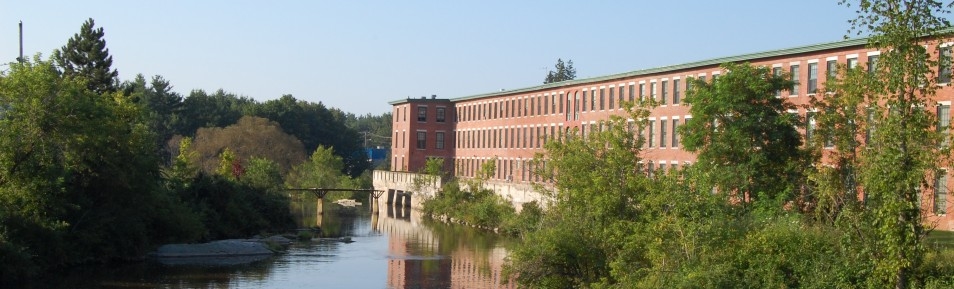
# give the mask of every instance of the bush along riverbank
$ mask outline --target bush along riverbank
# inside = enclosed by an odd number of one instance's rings
[[[514,236],[519,236],[536,228],[542,215],[542,209],[537,202],[525,203],[519,214],[510,201],[496,194],[491,190],[483,188],[480,180],[468,182],[466,187],[462,187],[456,179],[446,183],[436,196],[423,201],[423,212],[426,217],[444,222],[461,224],[495,232],[499,234]]]

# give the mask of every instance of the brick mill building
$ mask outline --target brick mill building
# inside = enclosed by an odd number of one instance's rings
[[[574,129],[584,133],[599,128],[599,122],[613,115],[625,115],[621,102],[649,98],[657,100],[660,105],[651,111],[647,128],[641,133],[647,142],[642,158],[648,169],[655,170],[683,166],[695,162],[695,155],[683,150],[676,130],[690,118],[689,109],[683,102],[689,79],[714,79],[721,73],[719,65],[728,62],[745,62],[771,68],[775,73],[788,72],[797,83],[792,91],[781,91],[777,96],[786,98],[798,107],[797,113],[807,117],[810,135],[813,124],[811,117],[813,112],[804,108],[812,95],[819,93],[828,75],[833,74],[838,65],[870,67],[876,65],[880,52],[866,47],[867,39],[856,39],[726,57],[583,79],[574,80],[449,99],[426,98],[411,98],[393,101],[393,131],[391,172],[418,172],[428,158],[444,158],[446,170],[459,177],[473,177],[484,162],[495,161],[497,169],[489,182],[499,193],[504,189],[511,198],[527,201],[534,198],[522,196],[532,192],[531,183],[542,180],[532,172],[531,164],[534,154],[541,151],[544,140],[561,136]],[[938,190],[931,196],[925,196],[926,218],[940,229],[954,230],[954,219],[946,214],[954,209],[947,200],[950,176],[949,172],[937,178]],[[954,89],[951,85],[951,64],[944,63],[938,77],[937,106],[929,109],[938,113],[942,125],[948,125]],[[928,46],[928,52],[935,56],[943,54],[950,56],[953,43],[944,43],[937,48]]]

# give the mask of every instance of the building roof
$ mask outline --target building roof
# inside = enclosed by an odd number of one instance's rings
[[[402,99],[389,102],[388,103],[392,105],[407,103],[412,102],[449,102],[453,100],[449,99],[442,99],[436,98],[436,95],[430,98],[424,97],[419,98],[415,98],[407,97],[406,99]]]
[[[454,102],[529,92],[596,82],[627,78],[638,76],[668,72],[722,64],[732,62],[741,62],[780,56],[799,54],[866,45],[869,38],[858,38],[831,42],[774,50],[717,58],[666,66],[658,67],[608,75],[551,83],[528,87],[473,95],[449,99]],[[415,99],[410,98],[388,102],[392,105],[405,103]]]

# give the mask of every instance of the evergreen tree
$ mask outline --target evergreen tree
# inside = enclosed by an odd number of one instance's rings
[[[85,79],[88,89],[99,94],[116,91],[116,82],[118,73],[115,69],[111,69],[112,59],[105,42],[103,28],[94,28],[94,20],[90,17],[81,27],[80,31],[68,40],[67,44],[60,49],[53,52],[53,59],[67,77],[77,77]]]
[[[544,84],[569,80],[572,80],[576,78],[576,71],[573,65],[572,60],[569,60],[565,63],[559,58],[555,66],[556,71],[549,71],[545,79]]]

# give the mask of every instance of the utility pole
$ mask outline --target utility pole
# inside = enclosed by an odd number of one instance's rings
[[[16,60],[21,63],[25,61],[24,57],[23,56],[23,26],[22,19],[19,23],[19,56]]]

